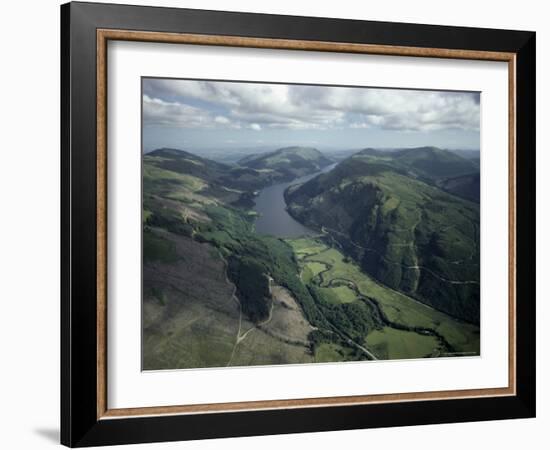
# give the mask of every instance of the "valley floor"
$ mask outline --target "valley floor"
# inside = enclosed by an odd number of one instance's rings
[[[479,328],[452,318],[403,294],[382,285],[360,270],[358,266],[343,255],[340,251],[325,244],[320,239],[310,238],[287,240],[293,248],[301,266],[301,278],[304,283],[316,286],[334,303],[347,303],[369,301],[376,304],[382,318],[383,326],[372,329],[362,344],[378,359],[400,359],[426,357],[451,356],[455,354],[472,355],[479,355]],[[333,357],[326,347],[320,347],[321,354],[329,353],[328,359]]]

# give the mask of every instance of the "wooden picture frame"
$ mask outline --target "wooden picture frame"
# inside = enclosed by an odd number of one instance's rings
[[[535,415],[535,42],[535,33],[529,32],[359,21],[86,3],[76,2],[61,6],[61,44],[62,66],[61,113],[62,117],[61,190],[62,217],[61,262],[61,388],[61,442],[69,446],[84,446],[302,432],[530,417]],[[196,44],[205,45],[461,59],[475,59],[507,62],[509,70],[509,164],[509,382],[507,388],[260,401],[120,409],[109,409],[107,402],[107,305],[106,301],[107,259],[107,123],[106,110],[107,88],[107,43],[111,40]]]

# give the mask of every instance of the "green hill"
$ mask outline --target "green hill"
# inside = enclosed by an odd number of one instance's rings
[[[313,173],[331,164],[332,161],[315,148],[294,146],[279,149],[273,152],[257,155],[251,155],[239,160],[238,164],[241,166],[262,171],[269,170],[279,173],[285,181]]]
[[[391,150],[380,150],[368,148],[354,154],[360,155],[364,160],[375,164],[388,166],[398,173],[417,179],[436,186],[448,192],[471,201],[479,202],[480,192],[480,183],[479,160],[474,158],[470,153],[466,154],[473,157],[466,157],[462,154],[433,147],[420,147],[416,148]]]
[[[390,165],[397,171],[401,171],[408,175],[421,179],[425,181],[432,182],[450,177],[456,177],[462,175],[476,173],[479,169],[474,160],[464,158],[452,152],[434,147],[419,147],[417,148],[403,149],[391,151],[384,151],[373,149],[365,149],[358,153],[373,162],[382,162]]]
[[[244,180],[239,176],[231,176],[233,167],[197,156],[191,153],[179,150],[162,148],[144,155],[142,160],[144,204],[145,207],[158,209],[163,202],[158,201],[159,198],[167,199],[180,202],[185,200],[188,204],[195,203],[208,203],[219,202],[237,205],[246,205],[250,204],[252,196],[249,190],[257,188],[267,182],[260,177],[254,175],[248,180]]]
[[[360,264],[363,269],[385,284],[453,316],[474,323],[479,323],[479,205],[450,194],[430,183],[463,174],[471,169],[470,162],[452,153],[430,147],[389,152],[366,149],[346,159],[330,172],[316,177],[304,184],[290,187],[285,194],[289,211],[296,219],[309,226],[328,232],[341,247]]]
[[[229,188],[241,190],[254,190],[259,189],[275,182],[281,177],[281,174],[267,170],[257,170],[252,168],[242,167],[226,164],[200,157],[192,153],[181,150],[175,149],[162,148],[146,154],[143,158],[144,166],[151,165],[164,170],[168,170],[186,176],[190,176],[197,177],[210,184],[215,184]]]
[[[168,148],[160,148],[144,155],[143,159],[145,164],[149,163],[153,163],[160,168],[188,175],[196,176],[212,180],[221,176],[229,169],[228,165],[204,158],[198,156],[192,153],[181,150]]]

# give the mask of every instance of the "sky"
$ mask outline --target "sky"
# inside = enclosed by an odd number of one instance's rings
[[[199,153],[211,150],[235,150],[252,152],[262,148],[271,150],[294,145],[315,147],[321,150],[346,150],[370,147],[383,148],[402,148],[428,145],[451,149],[480,149],[480,94],[471,92],[432,91],[358,87],[347,87],[196,80],[143,78],[142,85],[143,151],[148,152],[158,148],[169,147]]]

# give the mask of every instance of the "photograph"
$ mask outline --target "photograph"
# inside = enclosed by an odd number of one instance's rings
[[[480,92],[279,83],[271,82],[141,77],[142,206],[142,370],[163,370],[464,357],[480,357]]]

